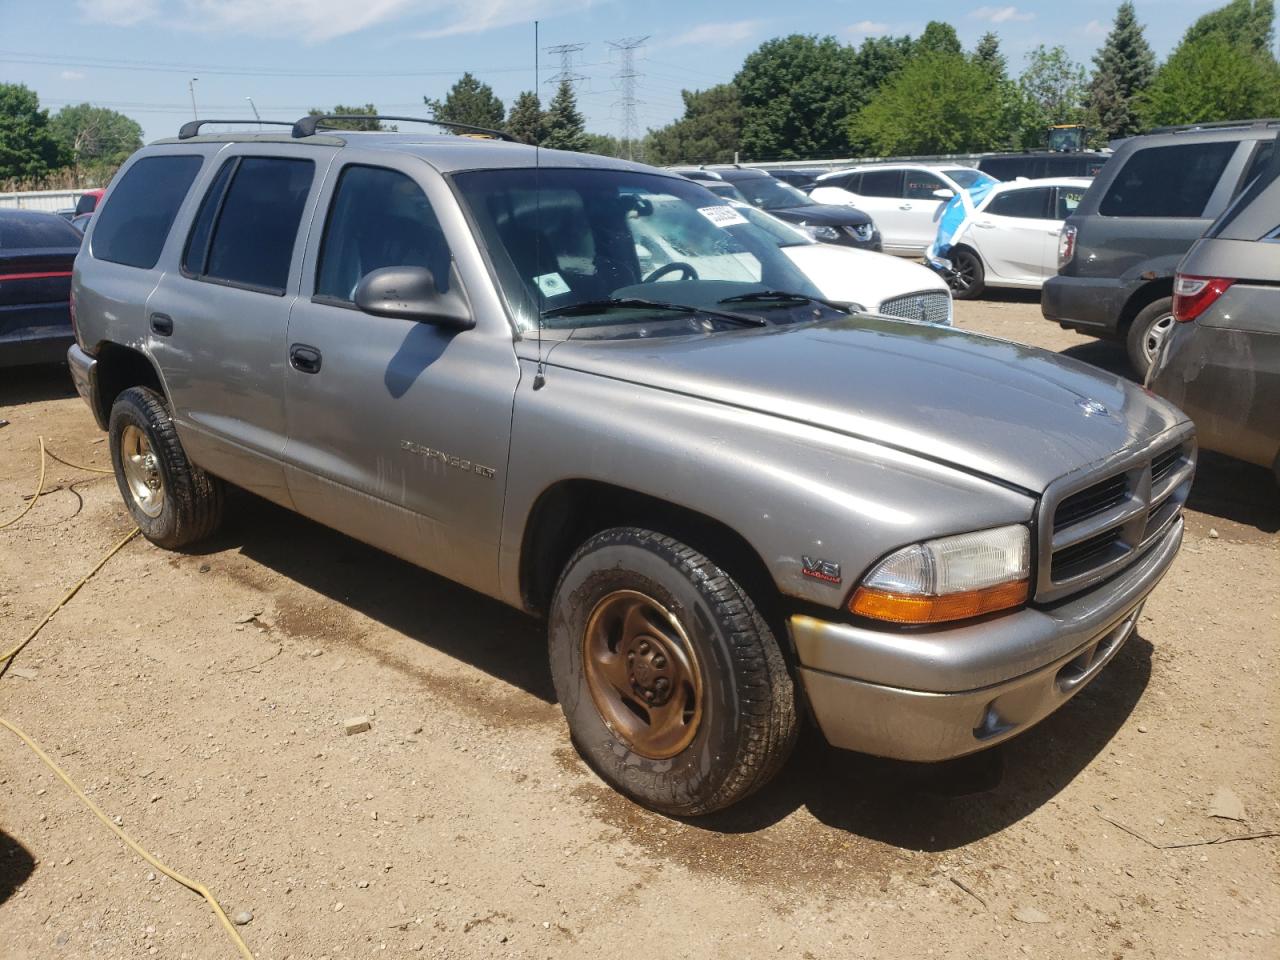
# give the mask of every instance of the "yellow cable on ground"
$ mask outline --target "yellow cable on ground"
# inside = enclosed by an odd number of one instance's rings
[[[15,656],[32,640],[64,605],[71,600],[90,578],[96,574],[112,557],[139,533],[139,529],[135,527],[100,559],[92,569],[65,593],[62,597],[44,616],[35,627],[17,646],[0,655],[0,666]]]
[[[222,925],[235,943],[244,960],[254,960],[253,955],[211,892],[203,885],[184,876],[168,867],[153,856],[119,827],[85,794],[41,747],[21,729],[6,719],[0,717],[0,724],[14,733],[69,787],[92,812],[128,846],[157,870],[201,896],[207,901]]]
[[[244,960],[255,960],[253,955],[208,888],[173,870],[153,856],[112,821],[45,752],[39,744],[14,723],[0,716],[0,724],[15,734],[62,780],[91,811],[130,848],[160,872],[203,897],[209,904],[219,921],[233,941]],[[111,558],[141,532],[136,526],[109,550],[87,574],[71,587],[17,646],[0,655],[0,671],[39,634],[44,627]],[[70,467],[108,475],[114,471],[72,463],[48,451],[40,437],[41,469],[37,490],[28,506],[14,518],[0,525],[0,529],[14,524],[29,512],[43,491],[47,456]]]

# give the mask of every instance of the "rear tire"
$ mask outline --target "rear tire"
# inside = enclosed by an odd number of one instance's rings
[[[191,463],[184,452],[164,398],[153,389],[138,386],[123,391],[113,403],[109,423],[110,450],[118,486],[126,505],[145,538],[159,546],[174,550],[210,536],[220,524],[223,515],[224,491],[222,482]]]
[[[981,260],[976,253],[962,248],[951,253],[949,257],[952,263],[953,271],[946,279],[952,290],[953,298],[959,300],[971,300],[980,297],[985,290],[985,271]]]
[[[568,562],[555,591],[549,626],[549,649],[554,685],[574,742],[584,759],[616,790],[646,807],[675,816],[695,816],[719,810],[744,798],[768,782],[786,761],[797,736],[795,688],[774,635],[739,584],[703,554],[669,536],[631,527],[609,529],[589,539]]]
[[[1136,315],[1130,324],[1126,338],[1126,346],[1132,368],[1140,381],[1144,381],[1174,323],[1172,312],[1172,297],[1164,297],[1151,303]]]

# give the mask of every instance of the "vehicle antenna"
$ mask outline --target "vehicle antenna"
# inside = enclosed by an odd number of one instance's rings
[[[540,178],[540,130],[535,128],[534,137],[535,156],[534,179],[535,205],[535,270],[540,269],[541,253]],[[537,287],[537,276],[533,280],[535,286],[534,302],[537,313],[537,364],[532,386],[533,390],[540,390],[545,384],[545,369],[543,359],[542,334],[543,319]],[[539,20],[534,19],[534,67],[535,77],[534,89],[536,97],[539,88]]]

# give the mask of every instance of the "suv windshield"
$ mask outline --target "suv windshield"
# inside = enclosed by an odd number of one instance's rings
[[[637,323],[638,311],[646,322],[682,323],[706,310],[700,329],[736,329],[743,324],[715,318],[716,305],[727,298],[763,291],[782,291],[816,299],[822,296],[779,249],[776,239],[748,221],[741,212],[698,185],[684,179],[626,170],[527,168],[464,172],[453,177],[490,253],[500,287],[520,330],[558,330]],[[737,313],[759,313],[778,323],[790,321],[796,305],[779,301],[734,308]],[[683,312],[661,308],[645,309],[637,300],[689,308]]]
[[[962,188],[967,189],[978,184],[999,182],[986,173],[977,169],[965,167],[966,168],[953,168],[943,171],[947,176]]]
[[[793,208],[814,205],[815,201],[796,188],[770,177],[751,177],[733,180],[733,184],[750,203],[765,210]]]

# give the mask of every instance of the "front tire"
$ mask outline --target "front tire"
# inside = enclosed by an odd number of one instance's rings
[[[191,463],[184,452],[165,401],[159,393],[146,387],[133,387],[122,392],[113,403],[109,423],[110,451],[118,485],[125,504],[144,536],[155,544],[172,550],[211,536],[222,520],[224,492],[222,482]]]
[[[960,249],[952,252],[949,257],[952,262],[953,270],[947,279],[955,300],[970,300],[978,298],[985,290],[985,272],[981,259],[972,250]]]
[[[1151,303],[1136,315],[1130,325],[1126,338],[1126,346],[1132,368],[1140,381],[1144,381],[1174,324],[1171,297],[1165,297]]]
[[[748,796],[775,776],[794,746],[797,728],[794,686],[774,635],[740,585],[707,557],[675,539],[650,531],[631,527],[606,530],[587,541],[568,563],[556,588],[549,625],[549,645],[553,682],[574,742],[583,757],[614,789],[647,807],[675,816],[694,816],[722,809]]]

